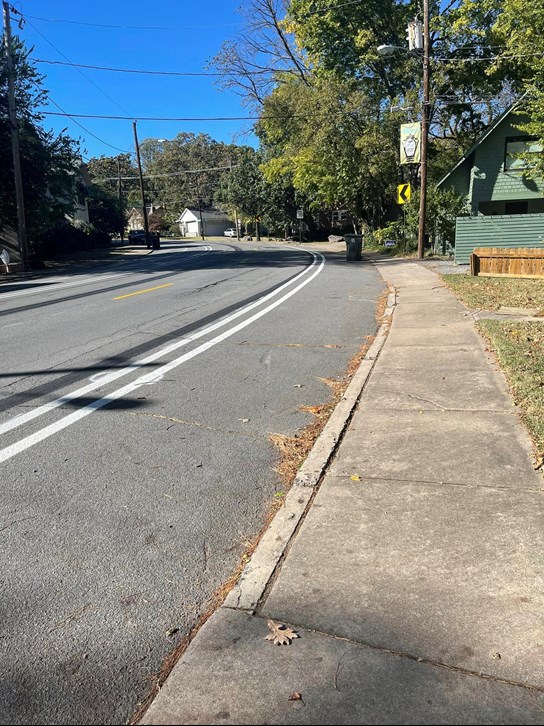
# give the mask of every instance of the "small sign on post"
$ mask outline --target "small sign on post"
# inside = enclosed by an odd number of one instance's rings
[[[410,201],[411,197],[411,185],[408,183],[398,185],[397,192],[397,203],[400,205],[404,205],[405,203]]]
[[[302,209],[297,209],[296,215],[298,220],[303,220],[304,218],[304,210]]]

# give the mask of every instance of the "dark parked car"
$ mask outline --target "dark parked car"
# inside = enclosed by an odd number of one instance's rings
[[[140,229],[136,230],[130,230],[128,236],[128,242],[135,244],[145,244],[146,242],[145,230]],[[154,232],[149,232],[149,241],[148,248],[159,249],[160,247],[160,237],[158,233]]]
[[[128,241],[134,243],[141,242],[145,242],[145,231],[142,229],[137,229],[135,230],[130,230],[128,234]]]

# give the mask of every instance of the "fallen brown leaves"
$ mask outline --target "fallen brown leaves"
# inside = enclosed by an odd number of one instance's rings
[[[324,428],[336,406],[341,399],[350,383],[353,376],[359,367],[374,339],[374,336],[366,336],[363,344],[353,358],[349,361],[345,374],[338,378],[320,378],[331,390],[331,396],[327,402],[310,406],[302,406],[300,410],[312,414],[314,420],[291,437],[277,433],[270,434],[269,438],[279,451],[280,457],[276,470],[286,491],[291,486],[301,465],[307,457],[316,440]],[[381,324],[384,320],[384,312],[387,305],[389,290],[385,289],[378,299],[376,311],[376,321]],[[282,502],[274,502],[273,513],[279,508]]]
[[[271,619],[267,620],[268,627],[271,632],[265,637],[265,640],[270,640],[276,645],[290,645],[293,639],[299,638],[298,634],[292,629],[281,623],[278,623]]]

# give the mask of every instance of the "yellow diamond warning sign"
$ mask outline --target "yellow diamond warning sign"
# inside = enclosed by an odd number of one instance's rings
[[[411,185],[408,183],[398,185],[397,194],[397,204],[402,205],[410,201],[411,197]]]

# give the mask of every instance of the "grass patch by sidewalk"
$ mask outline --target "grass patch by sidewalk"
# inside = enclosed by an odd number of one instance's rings
[[[496,353],[499,362],[505,373],[515,401],[519,407],[521,416],[528,428],[533,439],[540,463],[544,455],[544,323],[536,322],[507,322],[492,320],[479,320],[478,325],[479,330],[487,339]]]
[[[498,310],[500,306],[513,307],[537,308],[544,311],[544,280],[501,278],[480,277],[465,275],[445,274],[441,276],[446,283],[461,299],[470,309]]]
[[[544,323],[496,320],[480,320],[477,324],[478,329],[490,344],[507,379],[511,392],[533,440],[540,464],[544,456]],[[533,308],[544,312],[544,280],[478,277],[466,275],[443,274],[442,278],[449,287],[469,308],[494,311],[502,307]]]

